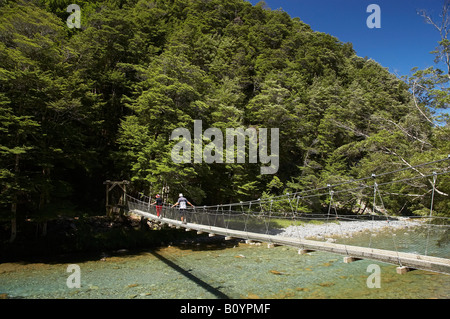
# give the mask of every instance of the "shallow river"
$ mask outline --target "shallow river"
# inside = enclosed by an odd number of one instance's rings
[[[299,256],[295,248],[281,246],[269,249],[266,244],[249,244],[219,240],[211,242],[195,243],[135,252],[120,252],[87,256],[74,255],[61,257],[57,262],[51,261],[36,263],[24,262],[0,264],[0,293],[2,297],[17,298],[147,298],[167,299],[222,298],[295,298],[301,299],[344,298],[348,299],[359,298],[435,298],[448,299],[450,295],[450,275],[438,274],[417,270],[401,275],[396,274],[396,266],[368,260],[362,260],[348,264],[343,263],[343,256],[318,251]],[[80,288],[69,288],[67,284],[68,277],[75,273],[66,271],[70,264],[79,265]],[[379,287],[370,288],[370,283],[374,283],[372,264],[379,265]]]

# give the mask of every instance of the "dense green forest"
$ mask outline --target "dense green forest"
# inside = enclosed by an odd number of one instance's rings
[[[299,18],[293,18],[281,10],[271,10],[262,2],[254,6],[244,0],[146,0],[76,1],[81,9],[81,28],[69,28],[65,22],[70,14],[65,10],[72,0],[0,0],[0,205],[1,231],[5,234],[11,232],[11,224],[30,220],[38,223],[61,216],[101,215],[105,210],[105,180],[131,180],[130,192],[153,195],[164,190],[169,201],[173,201],[181,191],[196,205],[234,202],[314,188],[444,158],[450,153],[450,127],[448,117],[437,115],[447,107],[449,74],[437,68],[413,69],[410,76],[400,79],[373,60],[357,56],[350,43],[343,43],[331,35],[314,31]],[[260,165],[251,163],[219,164],[198,163],[176,164],[171,159],[171,150],[177,141],[170,140],[171,131],[179,127],[193,129],[194,120],[203,120],[203,128],[280,128],[279,168],[276,174],[260,175]],[[389,193],[418,195],[414,197],[400,196],[385,199],[395,213],[422,214],[429,212],[431,182],[427,179],[389,187]],[[437,177],[436,213],[450,215],[450,178],[448,174]],[[450,52],[448,40],[443,38],[434,54],[439,58]],[[406,171],[401,177],[430,173],[431,167]],[[353,207],[359,204],[356,199],[347,204]]]

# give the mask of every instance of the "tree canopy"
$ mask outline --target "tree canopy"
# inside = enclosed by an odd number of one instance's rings
[[[63,214],[99,213],[104,202],[104,179],[130,180],[135,190],[150,196],[163,190],[172,202],[181,191],[196,205],[234,202],[314,188],[446,157],[450,152],[449,120],[444,118],[436,125],[436,112],[448,105],[448,77],[439,69],[416,70],[410,78],[399,79],[373,60],[357,56],[350,43],[343,43],[331,35],[314,31],[299,18],[291,18],[285,11],[268,9],[262,1],[255,6],[243,0],[130,0],[77,1],[81,11],[81,29],[66,26],[68,0],[5,0],[0,2],[0,144],[1,217],[7,221],[13,216],[43,220]],[[182,127],[192,132],[194,120],[202,120],[204,128],[280,128],[279,169],[275,175],[260,175],[260,164],[246,162],[217,164],[195,163],[176,164],[171,158],[171,151],[176,142],[170,139],[172,130]],[[427,205],[429,194],[416,199],[390,199],[396,213],[421,213]],[[450,212],[450,177],[441,176],[437,186],[443,199],[437,202],[436,210]],[[417,184],[392,186],[390,193],[405,193],[428,189],[430,185],[423,181]],[[441,56],[448,46],[444,40],[438,52]],[[356,200],[349,203],[350,208],[358,204]]]

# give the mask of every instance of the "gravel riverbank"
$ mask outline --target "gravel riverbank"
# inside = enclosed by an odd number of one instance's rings
[[[390,229],[403,229],[420,226],[420,222],[415,221],[404,218],[406,219],[392,220],[388,221],[384,220],[370,221],[342,221],[338,223],[311,224],[296,226],[291,226],[284,228],[282,232],[278,234],[278,236],[303,238],[308,239],[317,239],[341,237],[348,238],[358,233],[367,231],[374,232]]]

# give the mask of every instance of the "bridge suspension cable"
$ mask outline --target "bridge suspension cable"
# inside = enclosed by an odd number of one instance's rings
[[[320,191],[328,189],[332,189],[337,187],[375,179],[385,176],[390,175],[409,170],[416,170],[419,168],[439,163],[450,160],[450,154],[445,158],[420,164],[378,174],[373,174],[370,176],[334,184],[327,184],[326,186],[314,188],[292,193],[288,193],[267,198],[238,202],[226,204],[219,204],[226,206],[236,206],[251,205],[254,203],[262,203],[275,200],[284,200],[284,198],[292,196],[300,196],[303,198],[322,196],[327,195],[324,193],[308,196],[303,195],[303,194]],[[410,178],[406,178],[401,180],[394,180],[387,182],[379,183],[379,186],[383,186],[400,182],[405,182],[428,177],[434,176],[434,173],[441,175],[450,172],[449,171],[433,172],[432,174],[422,175]],[[350,189],[338,191],[335,193],[359,190],[373,186],[364,184],[364,185]],[[219,205],[210,205],[203,207],[207,208],[214,208]]]

